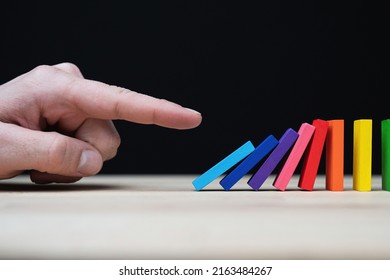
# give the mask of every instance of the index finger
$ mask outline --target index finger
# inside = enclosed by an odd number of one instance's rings
[[[71,103],[87,115],[94,118],[114,120],[118,119],[143,124],[154,124],[165,127],[179,129],[188,129],[196,127],[201,123],[202,117],[200,113],[191,109],[180,106],[180,105],[166,100],[135,92],[128,89],[110,85],[100,82],[72,76],[69,76],[70,81],[65,82],[62,92],[62,96],[69,99]]]

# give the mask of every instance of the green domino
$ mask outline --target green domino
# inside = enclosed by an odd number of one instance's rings
[[[390,119],[385,119],[387,120],[382,120],[381,125],[381,145],[382,151],[381,149],[382,169],[382,189],[388,191],[390,191]]]

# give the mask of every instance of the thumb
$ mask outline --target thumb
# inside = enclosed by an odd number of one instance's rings
[[[13,124],[0,123],[0,158],[2,159],[0,163],[0,178],[6,178],[18,171],[21,172],[25,170],[36,170],[42,172],[66,176],[81,177],[93,175],[99,172],[102,167],[103,161],[99,152],[91,145],[81,140],[63,135],[56,132],[45,132],[27,129]]]

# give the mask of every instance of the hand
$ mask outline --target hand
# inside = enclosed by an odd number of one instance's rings
[[[0,86],[0,179],[12,178],[29,169],[31,180],[36,183],[48,183],[57,182],[66,183],[75,182],[85,176],[90,176],[98,173],[101,169],[104,161],[111,159],[116,155],[120,142],[120,137],[111,120],[121,119],[142,124],[152,124],[177,129],[189,129],[198,126],[202,119],[201,115],[197,112],[166,100],[158,99],[126,89],[83,78],[78,67],[70,63],[63,63],[52,66],[40,66]]]

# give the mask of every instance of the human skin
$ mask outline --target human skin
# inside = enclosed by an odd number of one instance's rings
[[[75,182],[86,176],[91,176],[99,173],[105,161],[112,159],[116,154],[121,141],[120,137],[114,125],[112,120],[122,120],[142,124],[151,124],[174,129],[191,129],[200,125],[202,118],[201,114],[172,102],[136,92],[123,88],[84,78],[79,68],[71,63],[62,63],[54,65],[41,65],[22,75],[0,86],[0,179],[12,178],[28,170],[32,182],[39,183],[68,183]]]

